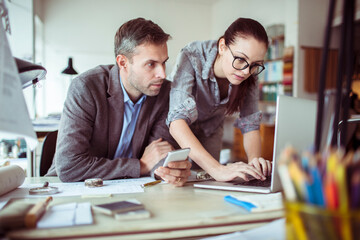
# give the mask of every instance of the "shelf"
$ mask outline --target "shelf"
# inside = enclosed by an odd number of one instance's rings
[[[266,105],[276,105],[276,101],[272,101],[271,99],[271,101],[261,100],[260,99],[259,104]]]
[[[274,41],[284,41],[285,37],[284,35],[281,35],[277,36],[271,37],[271,40]]]
[[[289,88],[287,87],[292,87],[292,84],[289,84],[288,82],[284,84],[283,80],[279,81],[273,81],[265,82],[261,81],[261,83],[259,80],[259,85],[284,85],[282,86]]]
[[[263,62],[265,63],[270,62],[280,61],[283,61],[283,58],[281,57],[277,58],[271,59],[267,59]]]
[[[259,84],[264,85],[271,85],[282,84],[282,80],[278,81],[265,81],[267,82],[263,81],[259,81]]]

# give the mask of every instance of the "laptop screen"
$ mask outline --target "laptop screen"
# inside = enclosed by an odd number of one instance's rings
[[[297,151],[301,152],[313,146],[315,136],[316,118],[316,113],[317,105],[316,101],[306,99],[291,97],[283,95],[279,95],[277,101],[277,107],[275,124],[274,145],[273,159],[278,159],[283,149],[289,144],[293,146]]]
[[[282,151],[286,146],[291,145],[300,153],[312,147],[315,139],[316,118],[317,102],[312,100],[292,97],[283,95],[279,95],[277,98],[276,115],[275,125],[273,158],[277,164]],[[274,191],[280,190],[278,186],[281,186],[279,176],[274,178],[273,186],[275,187]],[[272,175],[277,174],[274,166]]]

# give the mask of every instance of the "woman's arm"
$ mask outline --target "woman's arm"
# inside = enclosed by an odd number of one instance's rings
[[[271,174],[271,162],[261,157],[261,141],[260,132],[259,130],[255,130],[245,133],[243,136],[243,142],[245,151],[247,155],[249,164],[253,166],[258,170],[262,172],[264,176],[270,176]]]
[[[246,154],[249,162],[254,158],[259,158],[261,155],[261,143],[260,132],[259,130],[255,130],[245,133],[243,136],[243,143]]]
[[[247,174],[259,179],[265,179],[261,172],[256,169],[251,165],[240,162],[233,164],[225,165],[227,166],[222,165],[209,154],[202,145],[193,133],[189,127],[185,120],[179,119],[171,122],[170,127],[170,133],[177,142],[183,148],[189,147],[191,150],[189,156],[192,160],[196,162],[200,167],[212,176],[215,180],[220,181],[229,181],[239,177],[243,179],[248,180]]]
[[[207,170],[215,169],[222,165],[212,157],[205,149],[200,142],[193,133],[188,125],[184,119],[174,120],[170,125],[170,133],[177,142],[182,148],[191,148],[190,152],[189,157],[196,162],[199,166],[210,174]]]

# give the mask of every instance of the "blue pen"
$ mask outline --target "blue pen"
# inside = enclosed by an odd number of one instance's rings
[[[310,170],[311,175],[313,180],[313,192],[315,200],[315,204],[316,204],[321,207],[325,207],[325,202],[324,198],[323,185],[319,170],[318,171],[317,167],[312,167]]]
[[[316,202],[316,200],[315,195],[313,191],[315,187],[314,188],[314,183],[309,182],[311,181],[306,181],[305,184],[306,194],[306,198],[307,202],[311,204],[315,204]]]
[[[251,211],[252,208],[256,208],[257,207],[253,204],[249,202],[239,200],[229,195],[228,195],[224,197],[224,200],[233,204],[240,206],[244,208],[248,211]]]

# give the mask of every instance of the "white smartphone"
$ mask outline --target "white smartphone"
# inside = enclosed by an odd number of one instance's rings
[[[166,157],[164,162],[163,167],[167,167],[169,162],[176,161],[181,161],[187,159],[188,156],[190,151],[190,148],[183,148],[185,149],[180,149],[169,152]]]

